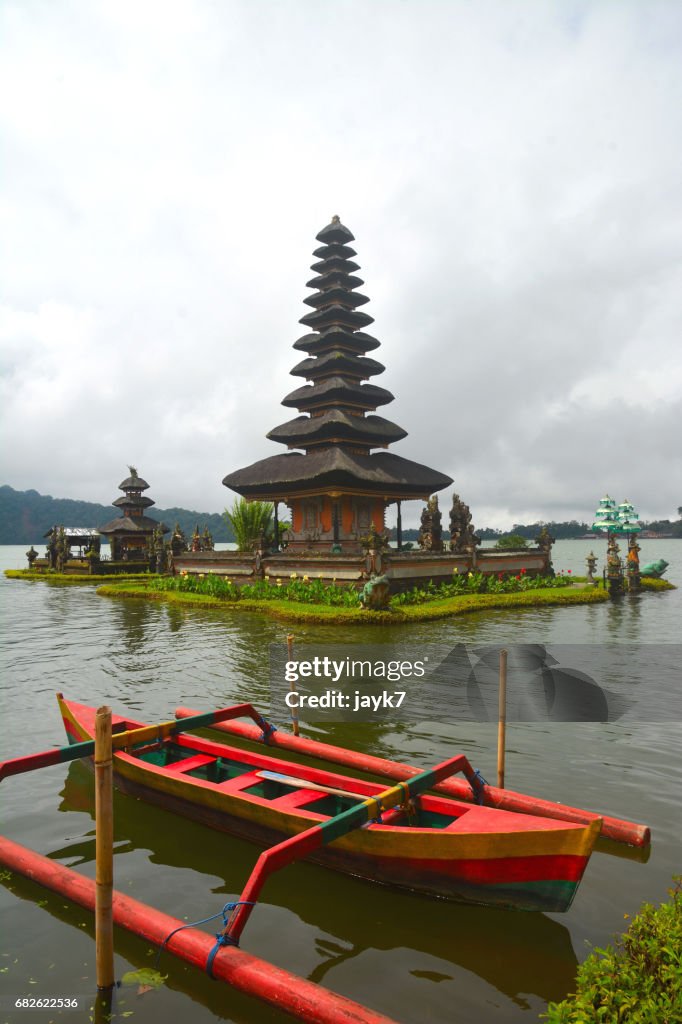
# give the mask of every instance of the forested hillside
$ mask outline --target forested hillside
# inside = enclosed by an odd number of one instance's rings
[[[39,494],[36,490],[18,491],[7,485],[1,485],[0,490],[0,544],[36,544],[42,540],[46,532],[54,525],[89,527],[99,527],[117,517],[117,510],[111,506],[70,499],[55,498]],[[163,522],[172,529],[177,521],[189,540],[197,523],[201,532],[207,525],[216,542],[233,541],[233,536],[222,515],[203,513],[178,508],[160,509],[153,507],[147,513],[149,517]]]

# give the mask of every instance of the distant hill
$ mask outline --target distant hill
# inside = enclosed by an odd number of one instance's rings
[[[112,506],[70,499],[63,499],[39,494],[36,490],[18,491],[7,485],[1,485],[0,490],[0,544],[35,544],[43,539],[46,532],[54,525],[98,527],[112,520],[117,514],[117,510]],[[153,507],[144,514],[163,522],[172,529],[177,521],[189,540],[197,524],[201,532],[207,525],[215,542],[227,542],[235,540],[222,515],[196,512],[179,508],[159,509]]]

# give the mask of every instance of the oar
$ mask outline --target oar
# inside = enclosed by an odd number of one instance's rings
[[[265,737],[273,731],[273,727],[249,704],[244,703],[216,711],[203,713],[178,721],[172,720],[116,734],[112,736],[112,748],[116,750],[151,740],[164,740],[170,736],[192,729],[207,727],[218,722],[244,716],[251,717],[262,730]],[[94,755],[94,740],[89,740],[64,747],[53,749],[0,762],[0,780],[10,776],[32,771],[40,768]],[[58,700],[63,701],[62,695],[58,693]]]
[[[368,798],[362,795],[317,784],[307,780],[303,780],[276,772],[263,770],[256,773],[257,776],[264,779],[281,783],[296,788],[312,790],[342,797],[355,799],[361,801]]]

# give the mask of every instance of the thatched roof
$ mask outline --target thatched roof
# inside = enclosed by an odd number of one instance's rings
[[[99,527],[99,533],[104,534],[128,533],[131,534],[145,534],[150,533],[161,525],[163,533],[169,532],[169,528],[165,524],[146,516],[136,516],[134,517],[120,517],[113,520],[103,526]]]
[[[333,304],[323,309],[312,312],[300,318],[298,322],[318,330],[323,330],[328,327],[339,326],[349,328],[353,330],[367,326],[374,322],[374,318],[364,313],[350,309],[338,304]]]
[[[293,343],[293,348],[313,354],[320,353],[336,348],[342,348],[350,351],[364,353],[380,347],[380,343],[376,338],[361,331],[353,331],[338,327],[332,327],[320,333],[310,333],[303,336]]]
[[[127,507],[146,508],[154,505],[156,501],[144,495],[132,493],[121,497],[112,502],[113,506],[123,508]]]
[[[376,360],[341,350],[335,349],[313,358],[306,359],[297,364],[291,371],[291,375],[304,377],[310,380],[316,380],[324,376],[337,375],[342,375],[363,380],[384,372],[385,367]]]
[[[378,494],[391,499],[425,497],[448,486],[453,482],[451,478],[425,466],[388,452],[359,455],[336,446],[309,452],[305,454],[291,453],[270,457],[228,475],[223,480],[224,485],[244,496],[269,500],[290,498],[299,494],[321,494],[334,492]]]
[[[395,398],[389,390],[370,384],[360,384],[352,382],[340,376],[333,376],[317,384],[303,386],[288,394],[282,401],[282,405],[296,408],[300,411],[325,405],[334,405],[351,406],[369,410],[389,403]]]
[[[267,434],[268,439],[302,448],[327,440],[333,440],[354,444],[365,444],[369,447],[382,447],[387,444],[400,440],[407,436],[407,432],[397,425],[380,416],[354,416],[337,409],[332,409],[319,416],[312,417],[302,416],[276,427]]]
[[[296,340],[293,347],[310,355],[295,366],[292,373],[313,382],[288,393],[281,404],[314,414],[296,418],[274,428],[267,436],[271,440],[305,449],[307,454],[294,453],[272,456],[225,476],[223,483],[243,496],[277,501],[297,495],[342,493],[382,495],[386,500],[426,497],[452,483],[450,478],[432,469],[387,452],[370,453],[370,449],[391,444],[407,435],[401,427],[379,416],[363,415],[394,400],[390,391],[362,381],[383,371],[382,364],[363,355],[379,346],[378,340],[362,331],[374,318],[354,308],[369,300],[353,290],[364,282],[352,274],[360,267],[349,259],[357,253],[345,243],[353,240],[353,234],[335,217],[316,237],[324,244],[314,251],[320,261],[311,268],[318,273],[307,284],[318,291],[304,301],[315,309],[299,320],[314,331]]]
[[[333,244],[339,244],[344,245],[348,242],[353,241],[354,237],[350,230],[341,223],[338,215],[334,215],[330,223],[326,226],[316,235],[316,239],[326,245]]]

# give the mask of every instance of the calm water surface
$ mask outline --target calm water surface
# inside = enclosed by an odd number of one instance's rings
[[[679,723],[584,725],[540,723],[508,727],[507,783],[510,787],[650,824],[654,839],[648,862],[595,853],[571,910],[565,915],[524,914],[448,904],[376,887],[309,865],[293,865],[270,880],[244,934],[242,948],[407,1023],[534,1022],[549,1000],[561,999],[572,988],[576,967],[594,945],[605,945],[643,901],[663,899],[672,874],[681,870],[679,800],[682,766]],[[54,691],[151,721],[169,718],[178,704],[208,709],[243,700],[268,705],[268,644],[285,642],[286,627],[254,614],[232,614],[97,597],[91,586],[62,588],[0,578],[3,629],[2,684],[4,719],[0,755],[6,757],[64,744]],[[205,918],[239,894],[258,853],[256,848],[118,794],[115,801],[116,887],[187,922]],[[680,643],[682,589],[591,607],[495,612],[400,630],[354,629],[343,636],[325,627],[298,628],[297,641],[413,644],[415,651],[434,643]],[[20,995],[93,995],[95,966],[91,916],[23,880],[0,888],[4,925],[1,951],[3,1021],[25,1021],[27,1012],[5,1008]],[[8,780],[2,785],[4,835],[94,877],[93,776],[79,763]],[[314,727],[332,742],[426,767],[460,751],[494,781],[496,726],[445,720],[414,725],[341,723]],[[277,1024],[285,1018],[164,954],[160,962],[166,986],[138,997],[133,988],[118,991],[118,1009],[136,1024],[169,1020],[183,1024],[204,1024],[212,1020]],[[153,952],[142,940],[116,933],[116,974],[155,963]],[[682,586],[682,541],[642,541],[642,559],[667,558],[669,580]],[[555,568],[584,573],[584,557],[597,542],[563,541],[554,546]],[[0,548],[1,568],[24,566],[24,545]],[[83,1010],[61,1015],[60,1020],[87,1021]],[[31,1020],[54,1019],[36,1011]]]

